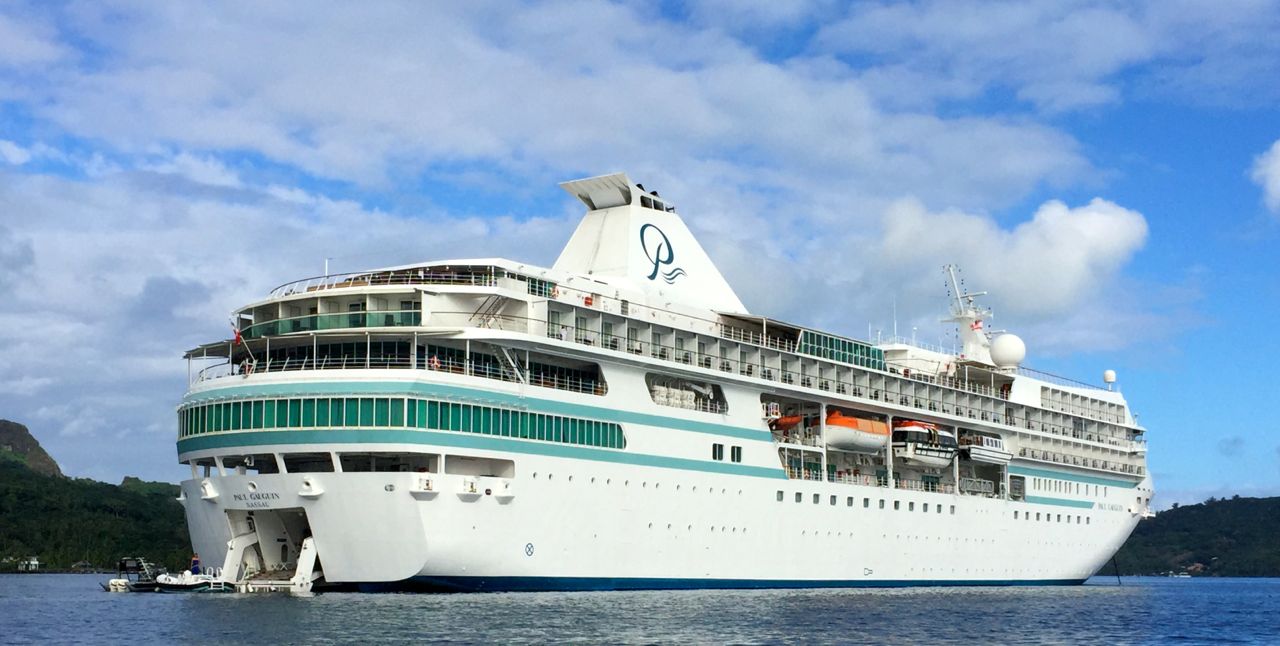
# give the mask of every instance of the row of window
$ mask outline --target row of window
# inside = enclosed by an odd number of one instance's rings
[[[806,330],[802,332],[797,351],[802,353],[842,362],[884,370],[886,366],[883,350],[864,343]]]
[[[1072,515],[1056,514],[1056,522],[1064,522],[1064,516],[1066,524],[1072,524]],[[1077,515],[1076,514],[1074,524],[1091,524],[1091,518]],[[1054,522],[1054,518],[1055,514],[1043,513],[1043,519],[1047,522]],[[1023,517],[1028,521],[1032,520],[1032,512],[1024,512]],[[1040,521],[1042,514],[1039,512],[1035,512],[1035,521]],[[1014,520],[1019,519],[1019,511],[1014,511]]]
[[[840,497],[836,495],[829,495],[829,506],[836,506]],[[846,496],[846,507],[855,507],[855,496]],[[815,492],[812,496],[812,504],[820,504],[822,495]],[[865,496],[862,500],[862,508],[870,508],[872,499]],[[804,495],[800,492],[795,492],[793,500],[797,503],[803,502]],[[776,493],[776,500],[781,503],[785,497],[785,492],[779,489]],[[934,513],[943,514],[943,504],[933,504]],[[901,510],[902,501],[896,500],[891,502],[893,510]],[[931,509],[930,503],[922,503],[921,513],[929,513]],[[907,511],[916,511],[916,503],[913,501],[907,501]],[[886,509],[887,501],[882,498],[878,500],[878,509]],[[949,513],[954,515],[956,511],[955,505],[949,505]]]
[[[1054,479],[1038,478],[1032,478],[1032,490],[1093,496],[1106,496],[1109,492],[1109,487],[1098,485],[1092,485]]]
[[[718,461],[724,461],[724,445],[719,443],[713,443],[712,448],[712,459]],[[730,446],[730,460],[735,463],[742,462],[742,446]]]
[[[186,437],[212,432],[269,429],[344,428],[411,428],[455,431],[619,449],[626,448],[626,440],[620,426],[614,423],[482,406],[403,397],[336,397],[273,399],[212,403],[183,408],[179,413],[179,436]]]

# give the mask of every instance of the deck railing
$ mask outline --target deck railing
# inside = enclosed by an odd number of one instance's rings
[[[275,336],[296,333],[358,328],[401,327],[413,327],[421,325],[421,312],[416,310],[391,310],[317,314],[279,319],[253,324],[241,330],[242,338],[251,340],[266,336]]]
[[[458,285],[491,287],[497,285],[498,277],[497,270],[486,273],[452,272],[430,272],[415,270],[375,271],[355,272],[305,278],[280,285],[270,292],[269,298],[277,298],[295,294],[342,288],[393,285]]]
[[[369,369],[406,369],[415,368],[415,363],[409,355],[390,356],[296,357],[242,362],[238,364],[220,363],[202,369],[193,380],[193,384],[226,377],[291,371]],[[472,360],[469,365],[466,361],[445,357],[428,356],[417,359],[416,369],[445,372],[517,383],[520,379],[511,371],[489,361]],[[602,395],[607,393],[607,382],[524,369],[530,385],[587,394]]]
[[[653,357],[660,360],[824,391],[885,402],[924,411],[943,413],[976,420],[1023,427],[1056,435],[1130,449],[1137,440],[1127,436],[1092,433],[990,410],[980,406],[966,406],[924,395],[903,393],[850,381],[843,381],[801,371],[781,369],[759,363],[742,361],[673,345],[659,344],[541,319],[508,315],[487,316],[484,325],[489,329],[526,334],[544,332],[547,337],[613,351]],[[893,376],[989,397],[994,403],[1002,400],[1001,393],[984,383],[955,378],[936,378],[912,373]],[[437,325],[455,320],[460,325],[473,324],[474,312],[442,311],[433,313],[432,322]],[[320,316],[351,317],[386,315],[417,315],[417,312],[397,311],[329,314]],[[407,325],[419,325],[411,319],[376,319],[372,322],[402,321]],[[365,319],[353,318],[346,321],[365,324],[352,327],[370,327]],[[273,321],[258,325],[275,325],[282,321]]]

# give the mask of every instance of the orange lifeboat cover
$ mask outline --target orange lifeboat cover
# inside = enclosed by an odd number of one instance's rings
[[[888,435],[888,428],[886,423],[873,420],[850,416],[845,416],[837,410],[830,411],[826,420],[827,425],[838,426],[854,429],[863,432],[876,435]]]
[[[797,425],[804,420],[802,416],[784,416],[773,420],[770,424],[770,428],[777,430],[787,430]]]

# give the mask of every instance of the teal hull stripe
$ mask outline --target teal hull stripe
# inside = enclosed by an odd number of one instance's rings
[[[1011,465],[1008,470],[1011,475],[1018,475],[1057,479],[1089,484],[1122,488],[1135,488],[1139,483],[1107,478],[1067,473],[1053,470]]]
[[[1093,502],[1046,497],[1032,496],[1027,496],[1025,499],[1028,503],[1054,505],[1085,509],[1091,509],[1095,506]]]
[[[468,449],[476,449],[643,466],[777,479],[787,479],[781,468],[767,468],[738,464],[670,457],[472,434],[418,430],[325,430],[321,431],[260,431],[215,433],[184,439],[178,442],[178,455],[194,451],[252,446],[292,444],[312,445],[329,444],[418,444]]]
[[[532,411],[578,417],[588,417],[597,420],[653,426],[732,437],[746,440],[773,441],[769,431],[640,413],[595,406],[576,404],[465,387],[421,382],[349,382],[330,382],[274,384],[228,387],[184,397],[184,404],[198,403],[229,398],[346,395],[401,394],[475,401],[479,403],[504,405]]]

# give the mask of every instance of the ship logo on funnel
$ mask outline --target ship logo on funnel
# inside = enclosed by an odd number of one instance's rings
[[[640,242],[646,257],[653,265],[652,270],[647,278],[653,281],[660,276],[665,283],[672,284],[678,279],[688,274],[679,266],[663,272],[663,268],[674,264],[674,251],[667,235],[655,225],[647,223],[640,228]]]

